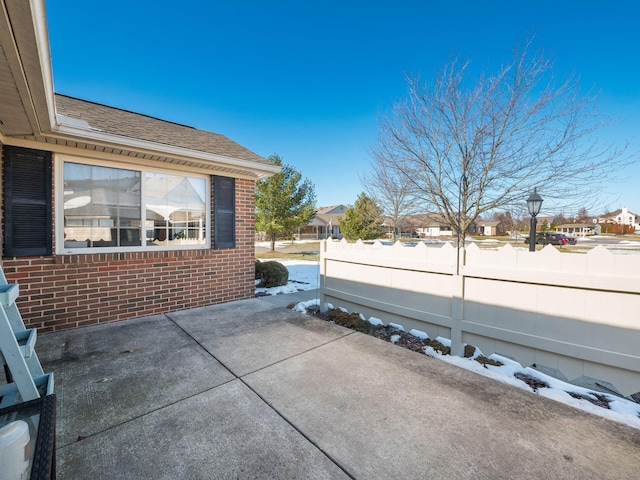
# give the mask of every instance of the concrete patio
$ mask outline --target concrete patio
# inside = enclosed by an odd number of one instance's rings
[[[313,298],[313,293],[303,293],[261,298],[40,336],[37,349],[45,370],[55,372],[58,401],[57,446],[57,474],[59,479],[263,479],[378,478],[517,479],[636,478],[640,469],[640,431],[520,390],[359,333],[284,308],[288,303]]]

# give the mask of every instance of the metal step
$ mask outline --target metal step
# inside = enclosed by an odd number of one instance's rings
[[[0,364],[5,366],[6,383],[0,386],[0,407],[7,406],[36,399],[53,393],[54,388],[53,373],[44,374],[35,349],[37,334],[36,329],[26,329],[15,302],[19,295],[19,284],[8,284],[0,266]]]
[[[0,305],[6,308],[14,304],[19,295],[19,288],[18,284],[2,284],[0,287]]]
[[[2,408],[26,401],[35,399],[33,398],[22,398],[19,391],[16,382],[7,384],[0,385],[0,408]],[[54,373],[49,373],[34,378],[34,382],[37,388],[40,397],[52,394],[54,391]]]
[[[28,329],[18,332],[14,332],[17,343],[22,354],[23,358],[28,359],[35,353],[35,346],[37,339],[37,329]],[[6,362],[0,350],[0,365],[5,365]]]

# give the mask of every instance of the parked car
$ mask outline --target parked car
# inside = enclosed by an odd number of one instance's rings
[[[560,233],[542,232],[537,232],[535,243],[538,244],[545,245],[549,244],[554,245],[576,245],[576,239],[572,237],[568,237],[565,235]],[[526,237],[524,243],[529,245],[529,238],[531,237]]]
[[[563,244],[568,245],[576,245],[577,241],[577,239],[573,237],[569,237],[563,234],[556,234],[556,235],[559,239],[563,241]]]

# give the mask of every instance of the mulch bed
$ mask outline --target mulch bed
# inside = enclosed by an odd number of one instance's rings
[[[572,397],[578,399],[586,400],[597,406],[602,407],[600,408],[610,409],[609,405],[610,401],[605,395],[594,392],[592,392],[588,395],[581,394],[573,392],[566,392]]]
[[[330,309],[325,313],[320,312],[319,307],[313,306],[307,309],[307,313],[316,317],[375,337],[395,344],[408,349],[419,353],[426,354],[425,347],[430,347],[434,350],[444,355],[450,355],[451,352],[449,347],[434,339],[423,339],[388,325],[373,325],[366,320],[363,320],[358,313],[348,313],[338,309]],[[503,364],[481,355],[473,359],[485,366],[490,365],[500,366]],[[465,357],[472,357],[475,351],[475,347],[468,345],[465,348]],[[290,305],[291,308],[296,305]]]

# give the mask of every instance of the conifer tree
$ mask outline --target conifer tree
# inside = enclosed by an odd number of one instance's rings
[[[345,215],[340,218],[340,228],[342,233],[347,240],[352,241],[359,239],[363,240],[374,239],[379,235],[380,219],[381,210],[373,199],[364,193],[361,193],[355,203],[353,207],[348,207],[345,211]]]
[[[275,154],[267,159],[275,164],[282,167],[282,172],[265,179],[256,182],[255,202],[256,206],[256,218],[255,223],[257,231],[265,232],[271,241],[271,251],[275,251],[275,243],[277,235],[293,233],[296,229],[305,225],[312,219],[315,212],[316,193],[313,183],[308,179],[303,180],[300,172],[290,165],[283,164],[282,159],[279,155]]]

